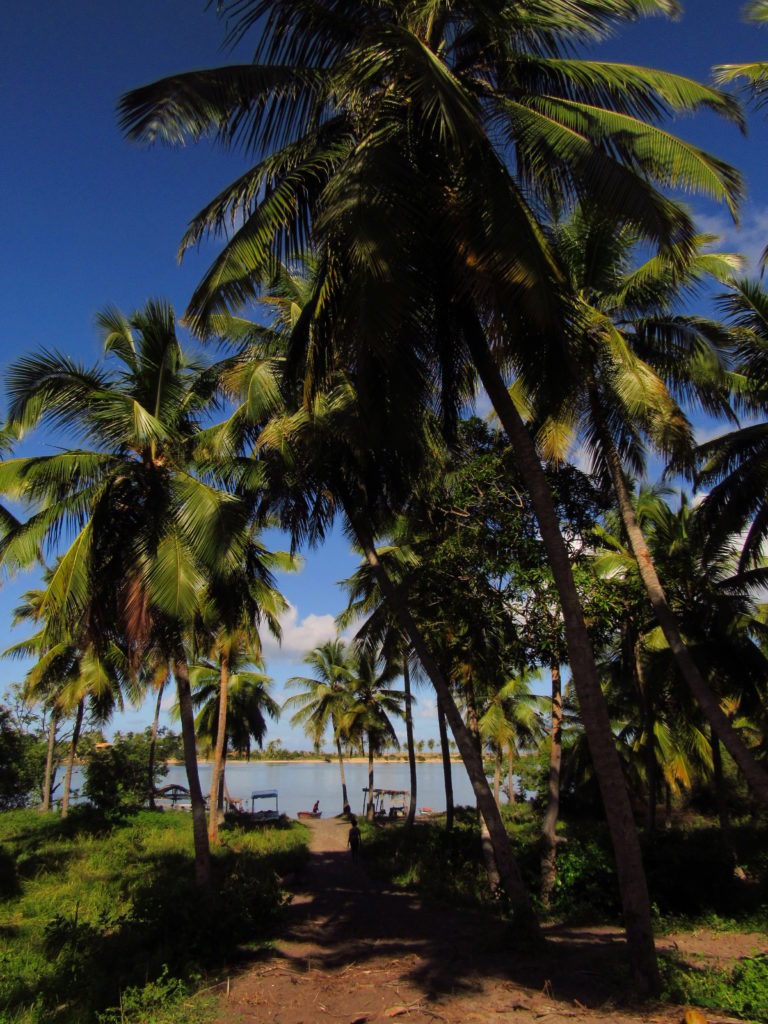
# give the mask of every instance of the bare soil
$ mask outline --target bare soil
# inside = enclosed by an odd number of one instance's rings
[[[337,1024],[363,1024],[393,1020],[416,1024],[436,1021],[451,1024],[483,1024],[512,1021],[516,1024],[598,1024],[602,1022],[664,1024],[682,1021],[686,1008],[658,1003],[631,1004],[623,990],[621,979],[627,975],[624,938],[618,930],[604,927],[582,929],[546,928],[547,944],[542,948],[523,948],[506,924],[487,913],[425,903],[412,894],[390,889],[367,875],[364,859],[353,865],[347,846],[348,824],[338,819],[310,821],[312,853],[305,869],[291,881],[292,901],[286,912],[286,927],[277,944],[234,978],[219,1003],[218,1024]],[[720,966],[768,949],[765,935],[719,934],[703,931],[663,937],[659,949],[674,949],[681,958],[699,967]],[[727,1019],[707,1011],[709,1021]]]

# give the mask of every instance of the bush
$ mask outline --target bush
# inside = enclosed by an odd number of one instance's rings
[[[148,732],[140,734],[129,733],[124,735],[117,733],[111,746],[93,749],[88,757],[85,768],[84,794],[93,805],[108,816],[117,816],[139,809],[148,798],[149,790],[148,771],[151,736]],[[154,789],[167,773],[167,767],[157,751],[152,784]]]
[[[283,900],[277,876],[294,869],[306,855],[306,830],[297,825],[244,832],[239,829],[222,829],[223,847],[214,851],[212,888],[204,895],[195,884],[190,815],[141,812],[126,822],[106,829],[103,815],[79,806],[64,821],[30,811],[8,812],[0,817],[0,840],[15,865],[16,891],[0,902],[0,1021],[55,1024],[112,1024],[118,1020],[133,1024],[180,1024],[195,1020],[199,1003],[189,997],[207,975],[239,955],[240,947],[260,943],[272,937]]]
[[[681,967],[673,961],[661,961],[662,982],[662,998],[679,1003],[688,1003],[738,1014],[753,1020],[768,1021],[768,957],[759,956],[752,959],[744,959],[731,970],[699,970]]]
[[[7,708],[0,706],[0,810],[26,807],[34,795],[39,782],[39,748],[41,744],[30,735],[22,733],[18,728],[11,713]]]

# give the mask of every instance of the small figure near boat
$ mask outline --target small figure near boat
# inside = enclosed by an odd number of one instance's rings
[[[301,810],[297,813],[299,818],[319,818],[323,815],[319,808],[319,800],[316,800],[311,811]]]

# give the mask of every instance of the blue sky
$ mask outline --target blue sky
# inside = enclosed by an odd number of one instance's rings
[[[92,364],[100,355],[93,323],[94,312],[110,302],[129,312],[154,295],[167,297],[181,313],[213,250],[188,254],[180,267],[175,252],[189,218],[241,169],[240,157],[215,152],[208,144],[179,150],[143,149],[122,140],[113,110],[125,90],[177,71],[229,62],[233,57],[222,50],[223,25],[201,0],[104,0],[96,5],[80,0],[39,0],[7,6],[3,13],[3,56],[0,65],[0,125],[4,152],[0,168],[0,287],[4,312],[0,358],[3,369],[20,354],[42,345],[56,347]],[[747,61],[768,56],[768,33],[739,21],[740,4],[726,0],[689,0],[680,22],[652,19],[629,28],[596,51],[600,57],[659,67],[707,80],[712,64]],[[673,122],[672,130],[737,165],[746,177],[747,195],[738,231],[724,209],[697,199],[694,207],[703,229],[722,233],[724,247],[745,251],[754,262],[768,240],[768,195],[763,181],[768,154],[768,122],[750,111],[748,135],[708,114]],[[351,573],[356,563],[345,540],[338,534],[320,551],[308,554],[303,572],[282,581],[293,610],[285,622],[283,650],[268,645],[268,668],[278,682],[275,695],[281,697],[280,681],[302,670],[300,654],[332,633],[332,619],[345,602],[334,582]],[[0,594],[0,646],[21,638],[10,630],[10,613],[21,592],[35,582],[30,576],[3,584]],[[417,737],[434,737],[433,703],[424,691],[417,721]],[[122,729],[142,727],[150,713],[144,709],[123,715],[115,724]],[[307,742],[283,720],[269,731],[298,747]],[[20,665],[0,661],[0,689],[24,673]],[[249,48],[243,43],[233,59],[248,60]],[[36,439],[41,451],[57,442],[49,437]]]

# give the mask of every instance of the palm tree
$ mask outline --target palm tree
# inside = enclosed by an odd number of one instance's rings
[[[739,568],[741,574],[758,565],[764,542],[768,534],[768,506],[765,483],[768,460],[768,421],[765,417],[768,409],[768,293],[759,282],[743,280],[732,283],[730,291],[721,297],[721,308],[734,329],[736,356],[736,401],[739,409],[749,417],[749,423],[700,446],[697,452],[701,466],[698,476],[699,484],[711,488],[703,503],[702,510],[710,538],[708,548],[714,554],[729,537],[744,535]]]
[[[277,568],[288,570],[295,569],[295,561],[288,555],[268,552],[259,540],[254,526],[248,525],[239,547],[239,561],[234,565],[228,563],[210,577],[206,589],[205,600],[197,623],[196,640],[219,665],[219,717],[215,742],[210,801],[209,842],[218,843],[218,815],[216,810],[225,753],[226,721],[228,709],[227,686],[234,665],[248,655],[258,661],[261,657],[261,641],[258,630],[259,624],[264,620],[274,636],[280,638],[279,615],[286,610],[287,604],[274,585],[273,570]]]
[[[385,658],[399,657],[402,662],[404,709],[410,788],[408,809],[405,822],[406,829],[412,828],[416,813],[418,784],[416,768],[412,708],[414,701],[412,694],[411,654],[408,643],[389,607],[382,599],[376,580],[367,563],[363,563],[352,577],[343,583],[348,593],[348,607],[337,618],[337,626],[342,629],[347,628],[352,622],[365,617],[364,621],[357,631],[355,639],[359,646],[374,650],[379,647],[386,652]],[[396,546],[389,546],[388,553],[397,559],[398,553]]]
[[[193,703],[200,708],[195,720],[197,736],[207,739],[217,750],[222,717],[221,712],[222,694],[227,703],[225,729],[220,758],[219,773],[211,790],[210,811],[211,820],[217,819],[217,810],[222,808],[226,789],[225,772],[227,752],[230,747],[250,755],[251,738],[262,748],[267,729],[266,715],[275,721],[280,716],[280,708],[268,692],[271,678],[263,673],[263,665],[258,657],[254,657],[242,635],[230,638],[220,650],[218,663],[208,660],[197,661],[190,666],[190,678]],[[226,663],[227,669],[226,686],[222,687],[222,666]],[[255,663],[258,670],[248,670],[246,665]],[[218,829],[213,834],[212,842],[218,840]]]
[[[23,500],[35,509],[26,521],[7,531],[0,547],[0,565],[9,570],[29,565],[43,546],[54,547],[64,531],[73,538],[49,581],[42,610],[49,623],[79,622],[96,644],[115,635],[126,644],[131,662],[137,664],[144,650],[159,650],[172,666],[179,694],[186,769],[192,805],[196,879],[204,885],[211,876],[204,803],[198,777],[186,638],[203,599],[206,581],[239,559],[251,510],[248,502],[222,490],[196,472],[195,455],[200,419],[216,397],[217,377],[186,359],[176,336],[173,311],[167,304],[153,299],[128,319],[112,308],[97,317],[109,363],[106,368],[86,369],[60,353],[46,351],[18,360],[7,374],[10,422],[25,430],[49,422],[82,438],[87,446],[52,455],[7,459],[0,463],[0,491]]]
[[[409,389],[401,390],[389,416],[360,406],[359,393],[350,377],[339,373],[330,381],[328,391],[278,415],[275,411],[280,393],[274,382],[276,356],[286,348],[282,333],[235,320],[234,328],[242,337],[229,392],[237,409],[222,431],[220,444],[226,451],[239,451],[256,441],[258,461],[247,458],[239,464],[240,479],[261,487],[267,510],[274,510],[295,544],[320,542],[336,514],[342,510],[348,525],[401,629],[439,694],[490,831],[503,884],[524,927],[536,927],[506,831],[484,775],[480,753],[472,743],[449,688],[414,619],[378,556],[373,534],[387,531],[394,509],[402,507],[416,478],[434,456],[437,440],[419,408],[410,417],[403,412]],[[280,300],[278,323],[303,322],[305,311],[298,312],[296,293],[316,295],[317,279],[298,270],[311,287],[284,288],[291,301]],[[222,318],[216,329],[229,336],[233,328],[232,318]],[[319,322],[309,321],[311,335],[324,328]],[[284,384],[284,392],[295,393],[289,382]],[[315,297],[309,307],[317,311]]]
[[[514,763],[521,746],[530,746],[540,739],[542,731],[540,714],[541,698],[530,692],[531,681],[538,676],[538,672],[523,672],[512,677],[486,701],[478,722],[480,738],[490,747],[495,759],[494,795],[498,805],[500,798],[500,780],[504,749],[508,757],[508,791],[510,804],[515,800],[513,779]]]
[[[178,75],[135,91],[121,100],[122,125],[133,138],[179,142],[213,132],[224,146],[243,146],[258,162],[196,216],[182,246],[241,222],[193,296],[189,312],[196,330],[208,331],[212,315],[252,299],[286,253],[306,250],[309,238],[324,248],[327,273],[317,297],[355,335],[346,365],[364,366],[360,353],[377,335],[376,356],[381,355],[381,327],[407,324],[411,345],[440,339],[437,349],[400,362],[412,368],[423,356],[442,364],[441,407],[450,414],[462,392],[462,369],[474,364],[522,461],[563,600],[571,659],[611,822],[638,980],[644,988],[659,988],[639,848],[631,839],[631,817],[576,593],[537,456],[517,412],[507,398],[499,363],[476,319],[491,325],[502,361],[514,344],[504,328],[526,308],[543,330],[557,330],[552,263],[525,196],[592,194],[606,209],[627,212],[648,238],[668,244],[692,236],[690,221],[649,183],[699,188],[733,204],[741,191],[738,177],[728,166],[646,122],[665,113],[707,107],[738,118],[736,104],[722,94],[675,75],[572,58],[574,46],[602,38],[618,24],[648,13],[676,11],[670,0],[589,3],[555,0],[542,15],[512,3],[482,8],[465,3],[436,11],[432,3],[348,3],[341,18],[331,3],[253,0],[234,4],[233,39],[255,28],[260,34],[254,65]],[[451,313],[460,330],[424,332],[425,312]],[[328,352],[314,350],[310,366],[315,373],[328,365]],[[359,310],[375,310],[376,322],[360,330]],[[349,285],[350,316],[334,296]]]
[[[651,606],[691,693],[760,799],[768,804],[768,776],[757,765],[723,713],[686,646],[633,509],[624,463],[637,471],[643,469],[646,438],[658,449],[690,462],[692,429],[674,397],[675,393],[700,404],[709,412],[729,414],[727,374],[722,366],[719,346],[726,334],[716,323],[679,313],[680,299],[709,275],[724,280],[739,262],[735,256],[694,251],[680,259],[656,254],[639,266],[632,266],[632,255],[638,244],[637,232],[590,206],[582,206],[553,228],[554,244],[566,274],[573,307],[569,349],[562,354],[572,373],[571,383],[559,399],[551,392],[545,398],[558,410],[545,421],[541,434],[547,454],[557,454],[550,441],[563,439],[563,421],[584,440],[591,453],[594,474],[613,487],[622,521]]]
[[[345,716],[352,702],[354,675],[353,662],[342,639],[336,638],[325,642],[307,654],[303,660],[315,673],[311,676],[294,676],[287,680],[286,687],[299,688],[303,691],[288,698],[283,705],[284,709],[296,709],[290,720],[291,725],[302,725],[315,744],[321,743],[330,724],[338,756],[342,795],[342,806],[345,812],[350,807],[345,776],[343,747],[347,740]]]
[[[343,727],[350,737],[359,737],[361,744],[367,741],[368,763],[367,816],[372,821],[374,810],[374,755],[381,752],[388,743],[399,748],[397,736],[391,720],[393,716],[403,717],[404,694],[388,686],[399,674],[401,667],[397,660],[383,661],[373,652],[363,650],[357,657],[354,670],[352,701],[343,716]]]
[[[26,674],[24,686],[24,698],[31,702],[43,700],[51,706],[51,713],[42,810],[49,810],[52,785],[52,764],[56,727],[59,720],[74,713],[75,718],[64,782],[61,813],[62,819],[68,815],[72,773],[87,704],[93,722],[104,724],[110,719],[115,707],[123,708],[123,690],[127,691],[135,701],[138,697],[138,689],[131,683],[129,667],[124,652],[112,641],[96,644],[81,625],[73,621],[66,632],[45,617],[46,598],[55,570],[47,569],[43,578],[48,587],[26,591],[21,604],[14,610],[14,624],[27,620],[43,623],[35,634],[5,650],[2,656],[17,657],[35,656],[38,660]]]

